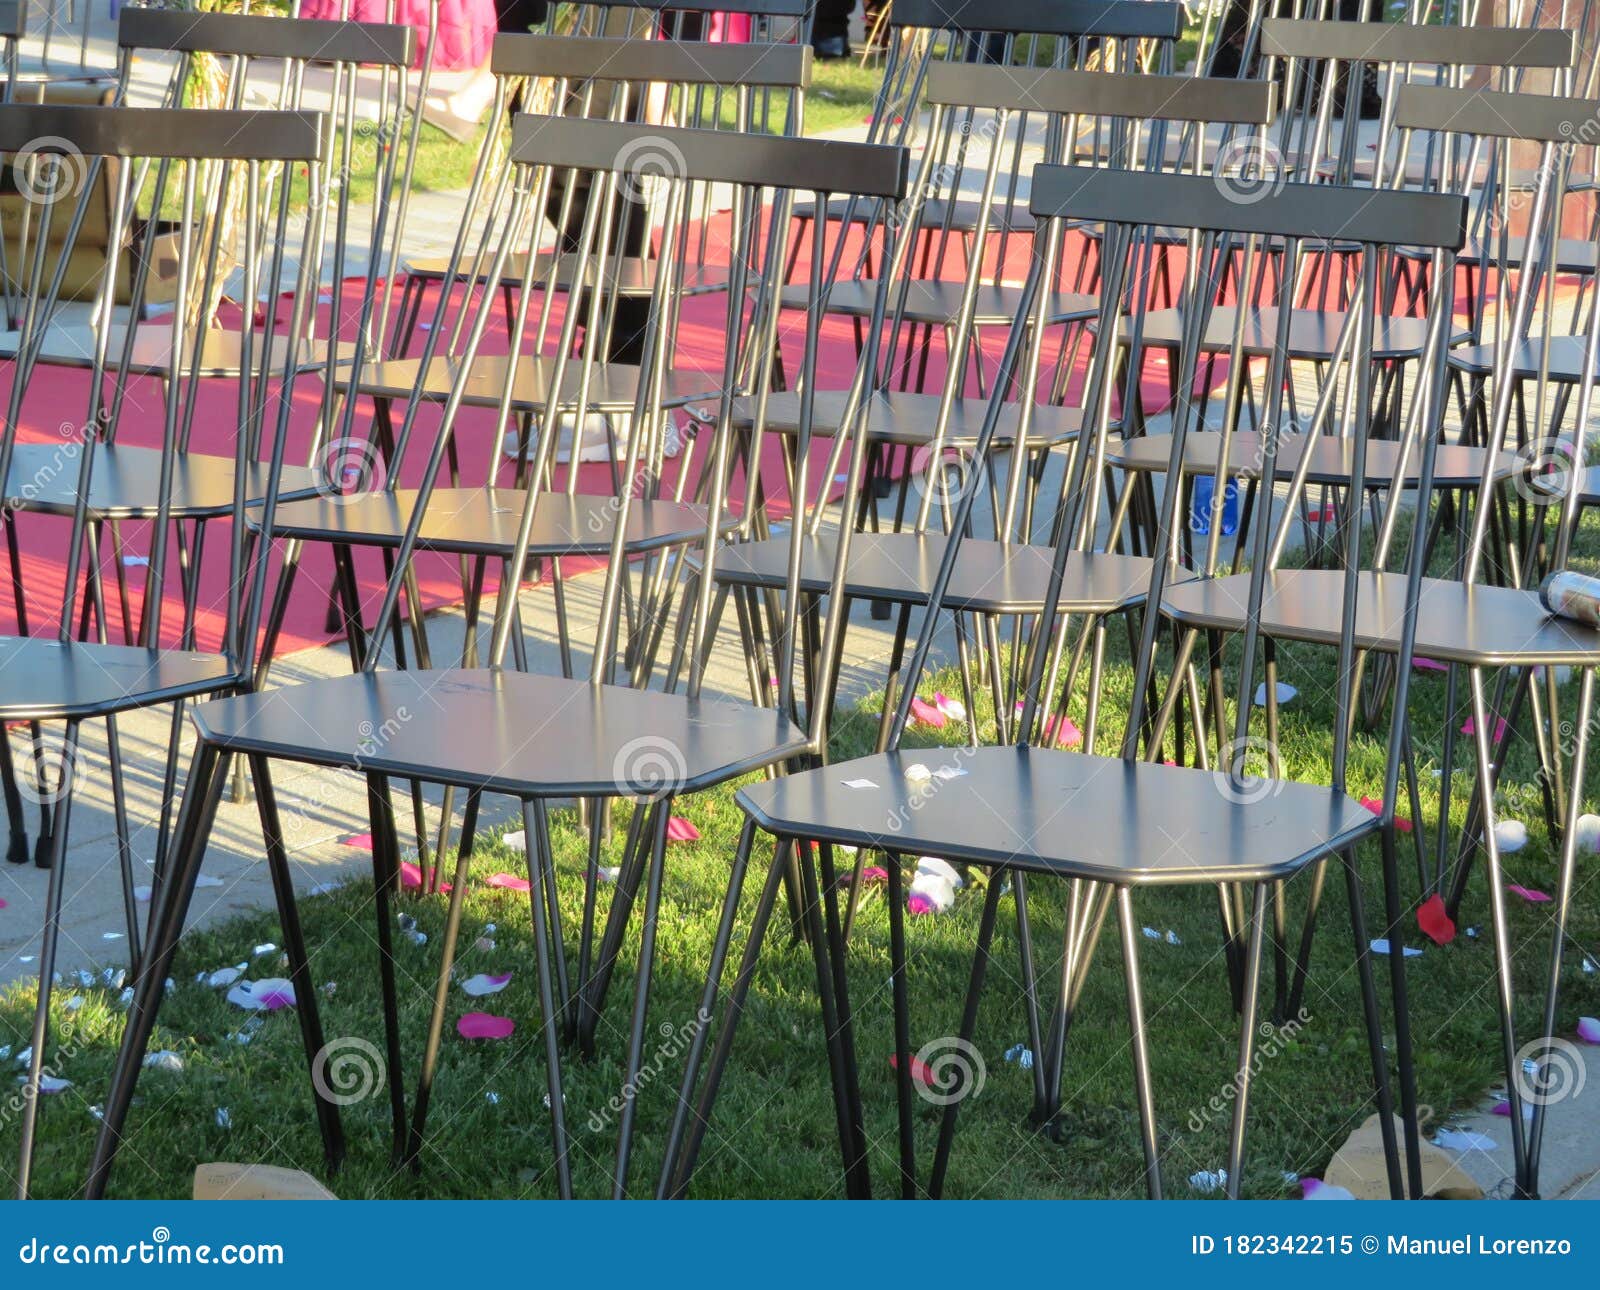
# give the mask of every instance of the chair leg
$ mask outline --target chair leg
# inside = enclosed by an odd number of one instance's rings
[[[300,1024],[327,1169],[335,1173],[343,1164],[345,1146],[338,1101],[326,1084],[325,1069],[331,1055],[324,1038],[315,986],[294,895],[292,877],[267,757],[253,754],[249,758],[249,768],[262,826],[266,856],[296,1000],[296,1013]]]
[[[1354,847],[1341,854],[1341,861],[1346,877],[1347,896],[1370,1060],[1372,1065],[1376,1106],[1378,1112],[1391,1198],[1404,1199],[1406,1195],[1401,1173],[1400,1156],[1393,1124],[1393,1101],[1383,1029],[1372,965],[1370,943]],[[1288,1019],[1297,1019],[1302,1013],[1296,1010]]]
[[[158,915],[148,936],[140,972],[134,983],[135,992],[111,1082],[85,1188],[86,1197],[97,1200],[104,1195],[133,1094],[187,913],[209,835],[226,784],[231,756],[202,740],[196,750],[178,820],[172,870]]]
[[[557,1174],[558,1194],[563,1199],[571,1199],[573,1195],[569,1140],[566,1126],[561,1067],[560,1041],[561,1017],[556,1006],[550,958],[550,930],[547,926],[543,890],[546,872],[541,864],[534,863],[529,866],[530,896],[541,1010],[541,1025],[545,1038],[547,1073],[547,1089],[550,1105],[552,1146]]]
[[[3,792],[9,835],[6,859],[11,864],[25,864],[30,857],[26,823],[8,731],[0,724],[0,788]]]
[[[901,855],[889,854],[887,867],[890,932],[891,983],[893,1004],[900,1187],[901,1199],[916,1199],[917,1181],[912,1073],[911,1069],[913,1054],[910,1031],[905,935],[904,884]]]
[[[458,847],[453,886],[450,892],[446,926],[443,937],[440,966],[413,1111],[406,1161],[414,1172],[420,1170],[420,1154],[447,1009],[451,977],[470,867],[472,847],[481,800],[481,791],[472,789],[468,795],[465,807],[461,839]]]
[[[642,1060],[665,859],[666,833],[671,801],[670,797],[663,798],[652,823],[645,907],[624,1087],[613,1188],[613,1199],[625,1199],[628,1167],[637,1102],[637,1089]]]
[[[140,949],[140,919],[135,894],[133,860],[118,728],[115,715],[106,718],[108,755],[113,803],[114,830],[122,885],[126,932],[129,943],[129,972],[137,976]]]
[[[1240,1036],[1235,1084],[1236,1094],[1232,1114],[1226,1184],[1229,1197],[1238,1200],[1243,1180],[1245,1135],[1251,1077],[1253,1073],[1254,1047],[1257,1031],[1257,1017],[1266,915],[1266,901],[1269,884],[1259,883],[1255,886],[1251,912],[1240,1022]]]
[[[593,973],[580,983],[578,1037],[580,1054],[587,1059],[594,1056],[596,1033],[611,978],[645,867],[644,842],[652,833],[658,802],[635,804],[612,901]],[[600,827],[601,819],[598,813],[594,827]]]
[[[1130,889],[1122,887],[1116,890],[1119,929],[1123,957],[1136,1094],[1138,1103],[1148,1192],[1151,1199],[1161,1199],[1163,1193],[1156,1130],[1154,1099],[1138,960],[1140,930],[1135,920]]]
[[[392,899],[399,889],[399,852],[388,779],[384,775],[368,774],[367,781],[369,816],[373,839],[374,893],[382,1002],[384,1017],[392,1130],[392,1156],[396,1165],[403,1159],[408,1136],[402,1067],[396,964],[393,950]]]
[[[45,1064],[45,1053],[49,1038],[49,1009],[60,926],[64,864],[79,725],[72,721],[67,727],[62,753],[62,778],[60,783],[42,937],[36,1005],[31,1038],[30,1062],[23,1093],[17,1197],[27,1200],[31,1177],[32,1157],[40,1097],[39,1087]]]

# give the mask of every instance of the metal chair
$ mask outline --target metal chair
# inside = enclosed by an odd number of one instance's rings
[[[0,444],[0,478],[25,470],[51,484],[61,477],[72,496],[64,597],[55,638],[9,637],[0,643],[5,659],[0,704],[8,721],[63,722],[63,735],[34,745],[40,800],[53,808],[43,942],[23,1122],[19,1195],[27,1194],[40,1078],[47,1061],[49,1007],[61,913],[69,819],[83,722],[106,720],[112,757],[117,757],[115,717],[122,712],[232,691],[249,681],[260,586],[243,521],[251,490],[271,498],[284,475],[283,442],[291,406],[285,386],[299,360],[300,336],[246,333],[237,376],[237,428],[232,434],[229,570],[221,639],[202,651],[163,628],[163,609],[173,577],[170,532],[183,468],[178,445],[193,387],[182,328],[193,264],[218,254],[220,243],[242,233],[245,281],[252,290],[268,281],[258,262],[274,232],[288,246],[289,194],[282,186],[273,201],[261,186],[264,166],[321,163],[329,143],[326,119],[314,115],[272,112],[38,107],[0,105],[0,152],[24,155],[23,172],[37,206],[38,226],[26,264],[28,292]],[[49,229],[58,219],[68,222],[68,247],[81,232],[95,176],[111,158],[123,159],[114,186],[116,235],[96,310],[106,314],[120,256],[131,253],[137,208],[136,162],[158,158],[160,180],[151,190],[158,210],[164,202],[184,220],[165,377],[170,391],[162,420],[141,635],[123,646],[73,639],[80,593],[104,621],[104,589],[95,577],[97,473],[108,454],[101,433],[132,410],[107,391],[113,364],[104,328],[94,352],[85,418],[55,446],[20,443],[22,406],[65,275],[65,256],[50,261]],[[115,796],[127,932],[136,968],[142,964],[124,805],[120,791]],[[314,293],[316,260],[306,236],[291,291],[296,302]],[[246,189],[239,230],[227,228],[215,213],[236,185]],[[220,160],[230,161],[213,190],[201,187],[201,170]],[[258,468],[251,452],[265,438],[275,446]]]
[[[1137,761],[1156,653],[1159,615],[1144,617],[1122,756],[1109,758],[1036,746],[1050,631],[1041,627],[1027,656],[1027,695],[1015,745],[966,751],[951,774],[921,785],[907,774],[914,756],[898,746],[959,557],[972,501],[965,497],[942,558],[884,752],[743,788],[737,797],[746,814],[700,1014],[714,1016],[747,864],[759,829],[777,838],[776,858],[756,910],[709,1071],[699,1080],[709,1025],[691,1049],[661,1191],[676,1196],[687,1190],[760,953],[780,874],[793,856],[813,897],[819,889],[807,840],[819,844],[822,894],[831,931],[837,932],[832,847],[849,845],[888,852],[891,958],[896,1032],[900,1195],[918,1195],[900,857],[925,854],[990,870],[959,1042],[969,1046],[1005,876],[1064,878],[1070,886],[1060,992],[1048,1037],[1034,1036],[1036,1096],[1057,1107],[1066,1035],[1103,921],[1114,902],[1126,978],[1135,1080],[1149,1192],[1161,1195],[1161,1172],[1138,961],[1133,890],[1155,884],[1214,887],[1229,917],[1229,956],[1241,1033],[1226,1181],[1230,1195],[1239,1195],[1269,888],[1334,855],[1347,873],[1356,961],[1392,1192],[1403,1186],[1389,1103],[1388,1073],[1354,852],[1357,842],[1379,836],[1393,850],[1393,816],[1372,814],[1345,789],[1345,758],[1356,635],[1358,576],[1353,559],[1335,601],[1345,607],[1338,638],[1342,678],[1332,786],[1291,782],[1246,766],[1259,638],[1252,621],[1245,631],[1233,741],[1212,769]],[[1350,415],[1367,416],[1380,252],[1397,243],[1439,247],[1439,281],[1450,281],[1450,258],[1464,236],[1465,201],[1453,196],[1290,185],[1252,205],[1239,204],[1213,178],[1044,166],[1033,175],[1032,208],[1050,226],[1068,217],[1106,221],[1105,279],[1098,320],[1107,341],[1097,351],[1083,405],[1092,410],[1095,447],[1104,451],[1116,381],[1113,354],[1125,302],[1135,328],[1141,310],[1137,227],[1154,211],[1179,213],[1196,234],[1183,373],[1192,380],[1206,311],[1241,239],[1247,262],[1275,237],[1292,258],[1303,242],[1349,241],[1363,248],[1351,377],[1361,388]],[[1093,540],[1093,451],[1078,452],[1069,481],[1070,513],[1056,535],[1046,621],[1055,618],[1069,556]],[[867,1152],[855,1072],[834,1065],[847,1192],[870,1195]],[[1164,493],[1148,596],[1154,604],[1210,582],[1182,583],[1177,561],[1178,489]],[[841,946],[835,933],[832,962],[819,952],[819,986],[825,1027],[836,1046],[852,1043]],[[941,1194],[963,1088],[959,1078],[939,1092],[945,1107],[928,1195]],[[1394,613],[1409,665],[1421,570],[1416,563]],[[1053,241],[1037,237],[1025,293],[1033,309],[1051,277]],[[1441,390],[1448,299],[1437,293],[1432,341],[1435,405]],[[1247,604],[1258,610],[1268,585],[1264,524],[1258,530]],[[1276,415],[1282,406],[1286,311],[1264,387]],[[1019,361],[1026,328],[1019,320],[1002,363],[1009,373]],[[1192,407],[1172,428],[1175,464],[1195,419]],[[995,400],[980,444],[993,437],[1002,406]],[[1238,371],[1244,339],[1236,335],[1230,354]]]
[[[270,758],[352,769],[367,777],[372,814],[391,1105],[397,1157],[415,1160],[424,1129],[475,825],[483,794],[505,794],[521,801],[530,857],[529,872],[557,1186],[564,1197],[573,1191],[561,1072],[563,1032],[592,1048],[593,1031],[641,880],[646,884],[642,942],[627,1059],[630,1080],[637,1075],[642,1057],[669,813],[675,796],[814,752],[812,740],[793,720],[794,686],[787,682],[776,707],[757,708],[703,698],[698,650],[685,696],[615,686],[624,542],[634,498],[620,492],[589,678],[576,680],[523,673],[503,666],[516,615],[517,577],[502,577],[487,668],[381,672],[373,650],[357,675],[240,697],[194,710],[199,742],[183,806],[173,877],[141,972],[89,1182],[90,1194],[102,1194],[128,1107],[230,761],[246,757],[261,800],[269,853],[283,854],[271,797]],[[669,245],[688,236],[686,214],[705,185],[732,185],[736,204],[723,375],[711,469],[715,480],[701,540],[714,561],[728,480],[731,388],[746,344],[771,345],[772,323],[746,317],[748,277],[778,272],[783,241],[763,252],[760,232],[769,218],[783,228],[789,191],[801,189],[823,200],[836,191],[898,200],[906,190],[904,150],[577,119],[519,117],[514,130],[515,192],[461,362],[469,370],[488,326],[498,276],[547,197],[555,170],[587,172],[595,190],[580,237],[579,268],[603,273],[621,252],[607,245],[620,187],[639,183],[644,139],[678,158],[665,182]],[[398,884],[398,849],[388,785],[392,777],[454,784],[468,795],[434,1008],[411,1125],[406,1124],[387,905]],[[584,936],[576,973],[569,977],[555,901],[547,819],[551,801],[572,796],[635,802],[628,846],[599,950]],[[645,371],[635,393],[624,477],[631,477],[662,417],[672,279],[663,273],[651,297]],[[377,621],[388,622],[419,539],[468,381],[461,377],[446,404],[446,432],[432,449]],[[546,432],[529,471],[508,569],[520,570],[528,556],[557,435]],[[557,354],[549,385],[581,408],[594,367],[593,355],[570,355],[571,334]],[[625,1194],[634,1114],[631,1104],[621,1118],[612,1192]],[[318,1089],[316,1101],[331,1164],[341,1149],[336,1107]],[[691,629],[703,642],[711,587],[704,582]],[[597,876],[591,854],[584,894],[587,926],[595,912]],[[819,240],[810,257],[812,279],[820,289],[827,251]],[[816,360],[818,313],[808,321],[805,374]],[[366,720],[384,736],[353,747],[349,733]],[[310,991],[303,952],[291,946],[291,974]],[[761,197],[775,188],[779,210],[769,216]],[[274,515],[263,514],[261,542],[270,540]],[[558,722],[560,738],[529,736]],[[510,390],[502,388],[500,416],[510,415]],[[798,629],[793,607],[786,624],[791,641]]]

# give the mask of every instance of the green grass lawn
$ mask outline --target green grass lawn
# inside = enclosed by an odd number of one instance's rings
[[[487,837],[475,863],[457,975],[513,970],[513,982],[501,995],[474,1001],[453,987],[428,1144],[419,1175],[395,1169],[389,1159],[387,1102],[381,1091],[345,1109],[351,1158],[333,1185],[343,1197],[552,1196],[542,1040],[527,897],[483,885],[497,871],[525,872],[521,857]],[[248,959],[258,943],[282,940],[272,913],[233,920],[185,939],[153,1047],[179,1052],[184,1072],[146,1071],[113,1188],[118,1196],[183,1196],[198,1160],[266,1161],[319,1171],[320,1152],[295,1020],[285,1012],[264,1018],[246,1045],[231,1038],[254,1023],[194,975]],[[987,1070],[981,1093],[963,1108],[948,1191],[955,1196],[1141,1196],[1143,1187],[1117,938],[1107,927],[1068,1046],[1065,1135],[1059,1144],[1026,1127],[1032,1077],[1002,1055],[1026,1039],[1011,898],[1006,898],[976,1039]],[[825,1196],[839,1193],[834,1122],[809,949],[771,934],[695,1185],[700,1196]],[[1140,942],[1169,1192],[1185,1195],[1187,1175],[1225,1162],[1227,1116],[1207,1109],[1230,1080],[1235,1049],[1214,893],[1174,891],[1139,895],[1139,921],[1182,942]],[[1255,1084],[1246,1193],[1263,1198],[1292,1194],[1284,1174],[1316,1174],[1368,1110],[1368,1073],[1342,880],[1328,881],[1303,1029],[1274,1043]],[[741,816],[728,787],[680,803],[703,839],[670,848],[634,1164],[637,1188],[652,1184],[682,1064],[682,1030],[692,1022]],[[1408,941],[1427,950],[1409,963],[1422,1099],[1439,1119],[1478,1100],[1500,1075],[1485,884],[1479,868],[1462,920],[1485,931],[1435,948],[1408,923]],[[35,1193],[67,1196],[81,1179],[123,1021],[114,990],[67,983],[57,993],[52,1063],[75,1086],[44,1101]],[[328,1036],[382,1043],[370,881],[301,902]],[[887,916],[881,887],[866,898],[849,957],[873,1170],[883,1190],[894,1166],[895,1128]],[[910,920],[912,1047],[956,1033],[981,899],[977,873],[951,914]],[[567,1065],[567,1106],[581,1194],[606,1194],[613,1129],[588,1127],[621,1088],[638,929],[634,928],[605,1017],[597,1061]],[[1328,777],[1331,652],[1287,648],[1281,673],[1301,694],[1283,713],[1284,774],[1318,782]],[[444,899],[409,896],[403,908],[429,940],[401,939],[406,1081],[417,1073],[445,913]],[[1543,968],[1550,907],[1510,902],[1526,1028]],[[1438,788],[1426,767],[1445,724],[1443,677],[1419,672],[1413,694],[1428,810]],[[583,842],[568,812],[557,813],[562,916],[574,941],[582,890]],[[1509,880],[1549,891],[1555,884],[1551,851],[1533,805],[1521,805],[1533,839],[1507,862]],[[1064,892],[1036,881],[1031,902],[1044,981],[1054,981]],[[1571,953],[1558,1029],[1600,1010],[1600,976],[1581,974]],[[509,1042],[465,1042],[453,1030],[459,1014],[479,1008],[515,1018],[519,1029]],[[1384,737],[1358,734],[1351,757],[1352,792],[1380,792]],[[1600,945],[1592,859],[1584,859],[1571,935],[1586,950]],[[32,990],[19,984],[0,996],[0,1042],[21,1049],[30,1023]],[[1121,658],[1109,668],[1103,748],[1113,747],[1131,679]],[[874,700],[841,720],[835,752],[852,756],[871,745]],[[1520,804],[1533,767],[1524,748],[1507,771],[1506,792]],[[1370,845],[1362,854],[1370,920],[1379,917],[1377,857]],[[930,1160],[939,1111],[919,1103],[919,1149]],[[0,1160],[15,1158],[15,1114],[0,1127]],[[1293,917],[1305,906],[1307,875],[1289,890]],[[275,952],[251,965],[256,977],[278,973]],[[923,688],[951,691],[959,681],[948,671]],[[1414,865],[1402,865],[1408,901],[1415,900]],[[764,865],[756,865],[747,890],[747,918]]]

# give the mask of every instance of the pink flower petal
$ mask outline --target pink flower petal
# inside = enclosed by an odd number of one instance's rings
[[[1361,805],[1374,814],[1381,815],[1384,810],[1384,803],[1382,799],[1367,797],[1361,797]],[[1396,816],[1395,821],[1396,832],[1407,833],[1412,831],[1412,823],[1408,818]]]
[[[958,721],[965,721],[968,716],[967,710],[963,702],[936,691],[934,698],[934,704],[947,718]]]
[[[348,837],[341,840],[340,845],[362,850],[371,851],[374,847],[371,833],[363,833]]]
[[[282,978],[270,978],[253,982],[246,980],[238,981],[226,994],[227,1001],[239,1007],[253,1011],[276,1011],[296,1004],[293,982]]]
[[[1499,1100],[1491,1109],[1492,1114],[1505,1118],[1512,1118],[1511,1104],[1506,1100]],[[1523,1117],[1525,1121],[1531,1120],[1533,1113],[1533,1105],[1525,1102],[1522,1108]]]
[[[1440,672],[1448,672],[1448,665],[1431,658],[1423,656],[1414,656],[1413,665],[1416,669]]]
[[[457,1022],[458,1033],[465,1039],[501,1039],[509,1037],[514,1031],[516,1025],[512,1019],[481,1012],[470,1012],[462,1015]]]
[[[1586,1043],[1593,1044],[1600,1044],[1600,1019],[1584,1016],[1579,1019],[1576,1029],[1577,1036]]]
[[[1063,716],[1059,720],[1053,719],[1046,722],[1045,729],[1046,743],[1057,747],[1072,748],[1080,746],[1083,738],[1081,731],[1070,718]]]
[[[913,697],[911,704],[911,713],[913,721],[930,728],[942,728],[946,723],[946,716],[940,708],[917,697]]]
[[[911,1056],[910,1061],[910,1071],[912,1080],[930,1088],[935,1088],[939,1087],[937,1078],[932,1070],[926,1063],[916,1056]],[[899,1054],[890,1054],[890,1064],[892,1069],[899,1070]]]
[[[512,972],[496,974],[477,974],[463,981],[462,990],[471,997],[479,997],[499,993],[512,979]]]
[[[497,873],[486,879],[486,885],[492,888],[499,888],[521,892],[527,892],[531,889],[529,880],[506,873]]]
[[[1532,889],[1516,884],[1507,884],[1507,890],[1523,899],[1529,903],[1547,903],[1553,898],[1547,893],[1536,889]]]
[[[701,834],[694,824],[684,817],[672,816],[669,820],[666,831],[667,838],[672,841],[694,842],[700,840]]]
[[[1497,744],[1503,740],[1507,727],[1507,721],[1502,717],[1496,717],[1493,728],[1492,743]],[[1475,719],[1470,715],[1460,729],[1460,733],[1469,736],[1476,734]]]
[[[907,910],[914,915],[930,915],[937,912],[935,903],[931,898],[920,892],[915,892],[910,895],[907,902]]]
[[[7,907],[7,902],[2,898],[0,898],[0,909],[3,909]]]
[[[401,883],[404,890],[422,890],[424,885],[422,872],[417,864],[410,862],[402,862],[400,866]],[[452,891],[452,885],[448,883],[440,883],[440,890],[445,893]]]
[[[1354,1200],[1354,1195],[1347,1189],[1336,1185],[1328,1184],[1317,1178],[1301,1178],[1300,1183],[1304,1200]]]
[[[873,884],[878,883],[886,883],[889,876],[887,870],[879,866],[867,866],[862,871],[861,879],[863,883]]]

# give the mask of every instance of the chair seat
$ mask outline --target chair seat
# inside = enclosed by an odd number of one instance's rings
[[[935,325],[953,324],[958,318],[965,285],[961,281],[917,279],[908,284],[904,317],[907,322]],[[989,283],[978,286],[975,298],[974,322],[978,325],[1010,326],[1023,310],[1023,287]],[[838,281],[827,294],[827,312],[853,317],[870,318],[879,284],[874,279]],[[1094,295],[1053,290],[1049,296],[1047,321],[1052,324],[1095,317],[1099,302]],[[809,285],[785,287],[780,294],[781,307],[801,311],[813,305]],[[890,301],[892,309],[898,296]]]
[[[737,801],[764,829],[776,834],[1081,878],[1124,886],[1267,880],[1291,876],[1306,864],[1352,844],[1379,827],[1380,820],[1355,799],[1324,786],[1283,781],[1247,781],[1238,792],[1212,772],[1049,749],[1008,747],[901,749],[744,786]],[[954,779],[909,780],[904,773],[912,764],[965,771]],[[845,781],[868,781],[871,788],[846,788]]]
[[[150,518],[158,512],[162,454],[159,449],[129,445],[103,444],[95,446],[88,509],[90,519]],[[29,443],[16,445],[4,498],[7,506],[71,516],[76,503],[80,445],[61,443]],[[235,465],[234,459],[191,452],[175,456],[170,509],[175,518],[203,519],[231,514],[234,502]],[[304,498],[318,493],[318,473],[305,467],[285,467],[280,478],[279,499]],[[266,496],[269,465],[252,461],[247,479],[246,500],[254,504]]]
[[[424,373],[421,358],[402,358],[373,363],[363,369],[359,391],[374,398],[444,402],[465,365],[461,356],[435,356]],[[589,410],[632,411],[642,372],[636,365],[610,363],[596,366],[590,374]],[[517,359],[511,405],[518,412],[542,412],[549,397],[555,359],[522,355]],[[480,354],[470,366],[462,399],[466,406],[499,408],[509,356]],[[715,395],[720,378],[705,373],[669,372],[664,383],[664,406],[674,407]],[[582,363],[570,358],[563,381],[562,397],[575,399],[581,387]]]
[[[607,259],[606,280],[620,294],[628,296],[647,296],[652,292],[661,260],[653,257],[623,256],[619,262]],[[690,264],[683,269],[679,286],[680,295],[697,295],[727,289],[729,273],[725,267]],[[442,281],[447,273],[450,255],[420,257],[406,263],[405,272],[407,278],[430,281]],[[508,257],[501,278],[502,287],[521,289],[527,272],[528,253],[518,253]],[[576,276],[577,254],[564,251],[557,266],[556,286],[560,290],[569,290]],[[535,254],[533,280],[536,286],[545,285],[550,273],[553,254],[547,251]],[[586,285],[592,284],[598,276],[592,260],[585,278]],[[470,260],[458,269],[457,282],[464,281],[471,264]],[[474,280],[481,283],[486,277],[487,263]]]
[[[883,390],[875,395],[869,411],[868,431],[873,441],[916,447],[932,444],[941,396]],[[1041,449],[1072,441],[1082,427],[1082,409],[1036,404],[1029,430],[1029,446]],[[989,402],[978,398],[959,398],[953,402],[944,443],[957,448],[976,443]],[[800,396],[796,390],[773,392],[767,401],[765,430],[790,436],[799,432]],[[847,396],[847,391],[817,391],[813,411],[813,434],[831,438],[837,434]],[[991,446],[998,451],[1008,449],[1015,440],[1020,404],[1006,404]],[[753,424],[756,401],[752,396],[735,399],[732,412],[735,427],[748,428]]]
[[[721,699],[685,697],[513,671],[448,669],[359,673],[215,700],[192,710],[201,737],[223,748],[520,796],[649,796],[671,791],[696,791],[805,751],[806,736],[778,711]]]
[[[173,650],[153,650],[140,647],[73,642],[62,644],[51,638],[0,637],[0,717],[6,720],[90,718],[215,692],[236,683],[236,667],[222,655]]]
[[[418,496],[416,489],[338,496],[321,495],[279,506],[274,527],[278,536],[399,548]],[[516,489],[461,488],[435,490],[426,509],[419,539],[420,549],[461,554],[494,556],[510,554],[514,547],[526,493]],[[608,495],[568,494],[542,494],[535,511],[530,551],[534,556],[605,555],[610,551],[618,514],[616,500]],[[705,537],[707,514],[703,506],[637,498],[629,504],[625,536],[626,550],[633,554],[702,542]],[[737,527],[738,517],[724,517],[727,531]]]
[[[39,360],[47,365],[91,369],[95,344],[89,324],[56,324],[47,330]],[[137,323],[129,371],[140,376],[159,376],[167,374],[172,348],[170,323],[165,321]],[[235,330],[215,328],[205,331],[200,354],[199,375],[203,378],[225,378],[239,374],[242,354],[242,334]],[[314,340],[300,345],[298,370],[307,371],[326,362],[327,349],[325,340]],[[106,365],[112,375],[119,369],[126,330],[124,323],[114,323],[109,330]],[[281,325],[274,332],[269,371],[281,370],[288,342]],[[0,333],[0,359],[15,356],[19,337],[15,331]],[[356,342],[345,341],[338,343],[337,362],[348,363],[357,355]],[[255,335],[251,364],[258,367],[261,361],[262,335]],[[193,357],[192,348],[186,346],[181,372],[187,377]]]
[[[1311,458],[1307,479],[1310,483],[1339,485],[1348,482],[1353,462],[1354,442],[1340,435],[1286,436],[1279,444],[1275,479],[1290,480],[1309,446]],[[1114,444],[1107,454],[1110,461],[1124,470],[1164,474],[1170,461],[1171,439],[1168,435],[1148,435]],[[1471,488],[1480,483],[1486,450],[1474,447],[1440,446],[1436,452],[1434,485],[1447,488]],[[1386,489],[1392,482],[1401,444],[1392,440],[1368,440],[1365,469],[1369,489]],[[1237,432],[1231,441],[1229,475],[1245,478],[1260,478],[1262,462],[1262,436],[1256,432]],[[1217,432],[1188,434],[1184,447],[1183,473],[1187,475],[1215,473],[1219,440]],[[1513,453],[1498,453],[1492,476],[1493,483],[1516,476],[1523,468]],[[1418,451],[1413,447],[1405,478],[1408,487],[1414,487],[1419,477]]]
[[[1053,555],[1050,547],[968,539],[962,543],[945,604],[948,609],[1003,614],[1040,612],[1044,603]],[[941,534],[861,532],[853,536],[845,586],[848,596],[925,606],[948,540]],[[1069,555],[1062,592],[1062,612],[1108,613],[1142,603],[1153,571],[1146,558],[1101,553]],[[723,547],[716,556],[715,578],[723,583],[780,589],[786,588],[790,543],[787,536]],[[801,560],[802,588],[811,592],[825,592],[830,584],[837,550],[837,535],[831,533],[803,540]]]
[[[1590,275],[1596,271],[1597,251],[1594,243],[1586,239],[1561,238],[1557,248],[1557,272],[1565,274]],[[1501,249],[1497,240],[1491,239],[1486,252],[1482,243],[1475,241],[1468,243],[1458,255],[1457,262],[1460,266],[1477,266],[1487,262],[1492,266],[1501,262]],[[1504,255],[1508,267],[1519,268],[1526,250],[1526,238],[1512,237],[1507,239]]]
[[[1437,579],[1423,579],[1414,651],[1436,660],[1488,667],[1507,665],[1594,665],[1600,662],[1600,630],[1547,614],[1535,592]],[[1337,646],[1339,642],[1344,574],[1336,570],[1281,570],[1268,575],[1260,617],[1260,629],[1270,637]],[[1170,588],[1164,598],[1164,613],[1188,626],[1240,631],[1244,623],[1249,574],[1241,574],[1210,580],[1195,580]],[[1404,574],[1366,572],[1359,574],[1354,635],[1356,648],[1387,653],[1398,652],[1405,597]]]
[[[1346,315],[1341,311],[1293,309],[1289,330],[1289,358],[1302,361],[1331,361]],[[1376,361],[1416,358],[1426,343],[1427,320],[1418,318],[1391,317],[1380,320],[1374,339],[1372,356]],[[1244,352],[1252,356],[1270,356],[1274,346],[1279,312],[1275,306],[1248,309],[1243,336]],[[1143,335],[1148,346],[1178,350],[1183,337],[1183,314],[1178,308],[1152,312],[1146,317]],[[1205,352],[1230,351],[1237,312],[1234,306],[1213,307],[1200,346]]]
[[[1583,380],[1587,339],[1583,336],[1556,336],[1550,340],[1547,378],[1551,383],[1577,385]],[[1538,338],[1521,340],[1510,348],[1510,364],[1515,380],[1538,379],[1544,341]],[[1449,359],[1452,366],[1475,375],[1490,375],[1495,369],[1495,347],[1492,343],[1463,346],[1452,352]]]
[[[956,199],[953,211],[950,199],[943,197],[928,197],[923,204],[919,223],[926,235],[935,236],[944,228],[948,219],[951,231],[966,234],[976,230],[981,207],[980,203],[971,199]],[[1005,228],[1015,232],[1031,232],[1036,223],[1025,201],[1009,206],[996,202],[992,207],[987,225],[987,231],[998,232]],[[850,197],[834,197],[827,203],[827,216],[830,221],[841,221],[850,213],[853,224],[866,224],[877,218],[881,223],[880,202],[858,198],[852,211]],[[814,218],[815,201],[795,201],[790,215],[795,220],[808,221]]]

